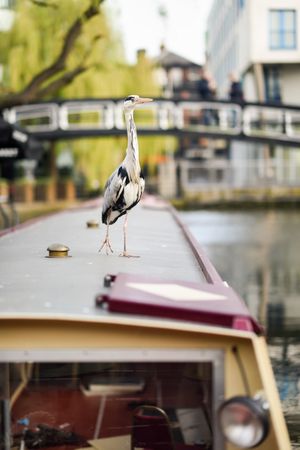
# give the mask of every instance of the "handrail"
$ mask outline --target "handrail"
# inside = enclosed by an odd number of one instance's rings
[[[207,101],[174,98],[170,99],[157,98],[154,102],[136,111],[136,122],[139,133],[144,135],[155,134],[196,134],[209,137],[256,141],[269,141],[285,145],[300,146],[300,106],[250,102],[236,103],[221,100]],[[45,102],[16,106],[10,109],[5,110],[3,114],[5,119],[12,124],[18,124],[38,139],[51,140],[98,136],[110,136],[126,134],[126,129],[123,114],[123,102],[120,98],[102,99],[95,98]]]
[[[220,284],[222,285],[227,284],[221,277],[201,247],[196,239],[189,230],[187,226],[182,222],[175,208],[170,205],[169,209],[174,219],[178,225],[181,229],[201,269],[207,282],[216,285]]]

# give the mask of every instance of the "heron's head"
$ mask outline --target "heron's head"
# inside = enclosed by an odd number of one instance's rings
[[[150,98],[144,98],[140,97],[137,95],[130,95],[124,99],[124,110],[127,111],[131,111],[137,106],[141,104],[142,104],[154,101]]]

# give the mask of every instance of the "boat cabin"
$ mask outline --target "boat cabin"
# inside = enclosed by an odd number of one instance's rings
[[[111,256],[98,252],[105,230],[96,225],[101,212],[98,202],[41,219],[1,234],[0,239],[1,266],[0,295],[0,449],[73,450],[77,449],[106,450],[229,450],[254,447],[261,450],[289,450],[290,445],[262,328],[250,315],[242,300],[221,277],[170,206],[147,198],[129,216],[129,245],[140,258],[121,258],[117,255],[122,249],[122,223],[117,222],[111,229],[111,241],[115,251]]]

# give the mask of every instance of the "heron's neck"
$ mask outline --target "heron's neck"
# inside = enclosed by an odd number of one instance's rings
[[[132,164],[138,168],[140,167],[139,160],[139,150],[138,145],[137,134],[133,116],[133,111],[127,112],[126,110],[125,114],[125,118],[127,129],[128,142],[126,154],[126,159]]]

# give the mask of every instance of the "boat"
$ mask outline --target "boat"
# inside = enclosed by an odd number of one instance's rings
[[[1,233],[0,240],[1,267],[0,276],[0,369],[1,385],[0,450],[20,449],[71,450],[79,449],[102,450],[229,450],[254,447],[263,450],[290,450],[291,446],[269,357],[263,329],[251,315],[240,297],[222,278],[175,211],[167,202],[146,195],[143,201],[129,215],[129,246],[140,258],[119,258],[122,242],[122,225],[121,220],[111,227],[111,241],[114,251],[111,255],[97,252],[105,231],[99,223],[101,201],[91,201],[59,213],[33,220]]]

